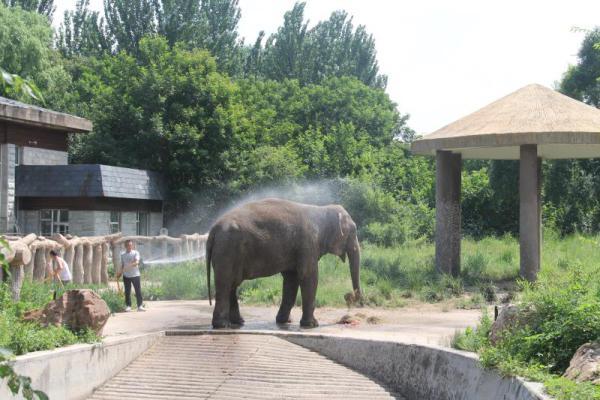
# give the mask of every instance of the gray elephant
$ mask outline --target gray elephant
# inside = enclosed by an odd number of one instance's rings
[[[215,329],[244,324],[239,309],[237,290],[242,281],[281,273],[283,277],[282,302],[276,318],[277,323],[289,323],[291,310],[295,303],[299,286],[302,298],[302,317],[300,323],[302,327],[317,327],[318,323],[314,316],[315,301],[318,279],[318,261],[325,254],[335,254],[344,261],[348,254],[352,283],[355,296],[360,296],[359,272],[360,254],[356,225],[346,210],[341,205],[316,206],[303,204],[275,198],[270,198],[245,204],[226,213],[217,220],[210,230],[206,246],[206,258],[209,299],[211,303],[210,277],[211,264],[214,269],[216,294],[212,324]]]

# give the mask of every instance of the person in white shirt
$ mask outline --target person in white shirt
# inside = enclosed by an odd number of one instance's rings
[[[68,263],[61,257],[60,257],[56,251],[52,250],[50,252],[51,259],[48,262],[47,266],[49,271],[56,277],[65,285],[71,282],[72,278]]]
[[[140,255],[138,251],[134,250],[132,241],[128,239],[125,243],[126,251],[121,254],[121,270],[117,274],[117,280],[122,274],[125,291],[126,311],[131,311],[131,286],[133,285],[135,292],[138,311],[146,311],[143,305],[143,301],[141,289],[141,282],[139,266],[140,259]]]

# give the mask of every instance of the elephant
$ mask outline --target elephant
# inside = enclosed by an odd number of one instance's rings
[[[358,241],[356,225],[346,210],[341,205],[314,206],[276,198],[269,198],[247,203],[227,212],[216,221],[209,231],[206,247],[206,260],[209,302],[212,306],[210,283],[211,265],[214,270],[215,304],[212,321],[213,328],[224,328],[245,324],[239,309],[237,290],[242,281],[281,273],[283,280],[282,301],[275,320],[279,324],[291,323],[290,313],[296,301],[297,293],[300,287],[302,302],[302,315],[300,326],[306,328],[318,327],[318,322],[314,316],[315,300],[318,281],[318,262],[324,254],[338,255],[342,261],[348,256],[354,297],[360,297],[359,267],[360,261],[360,246]]]

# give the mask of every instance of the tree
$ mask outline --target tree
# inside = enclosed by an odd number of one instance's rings
[[[600,27],[599,27],[587,33],[585,38],[578,53],[578,62],[575,66],[571,66],[565,74],[560,84],[560,91],[567,95],[600,108],[600,50],[599,46],[600,40]]]
[[[133,54],[137,54],[139,49],[138,47],[141,40],[145,36],[157,33],[155,8],[150,0],[104,0],[104,15],[106,19],[107,31],[114,38],[117,52],[123,50]]]
[[[246,73],[252,73],[256,69],[260,70],[262,76],[275,80],[290,79],[297,79],[303,84],[318,83],[329,77],[353,76],[371,87],[385,88],[388,79],[379,73],[374,37],[367,33],[365,26],[360,25],[355,30],[351,19],[345,11],[334,11],[328,20],[319,22],[312,29],[308,29],[308,21],[304,20],[305,3],[299,2],[289,11],[285,13],[283,25],[267,39],[261,59],[257,62],[256,54],[260,53],[258,49],[262,41],[262,33],[251,52],[252,60],[247,60],[246,65],[255,66],[247,69]]]
[[[302,64],[303,58],[306,54],[305,42],[308,28],[308,23],[304,21],[304,13],[305,3],[296,3],[292,9],[284,14],[284,22],[277,32],[269,37],[265,46],[265,60],[262,66],[263,73],[267,78],[276,80],[291,79],[297,79],[304,81],[303,77]]]
[[[155,37],[141,39],[137,58],[123,51],[114,56],[106,55],[97,60],[92,59],[75,74],[81,78],[76,83],[80,97],[88,106],[85,115],[94,121],[94,131],[73,143],[72,154],[76,162],[103,163],[161,171],[167,177],[170,194],[169,214],[180,212],[189,207],[196,193],[203,189],[215,188],[228,181],[237,166],[238,142],[243,135],[238,133],[243,122],[243,112],[236,100],[236,86],[225,76],[217,72],[216,62],[206,50],[185,50],[181,44],[170,48],[166,39]]]
[[[111,51],[114,46],[111,35],[108,32],[104,20],[97,11],[91,11],[89,8],[89,0],[77,0],[74,11],[67,10],[64,14],[64,19],[58,31],[57,42],[57,46],[66,57],[97,55]]]
[[[65,69],[59,54],[52,47],[52,29],[47,18],[35,12],[29,12],[17,7],[6,7],[0,4],[0,66],[6,71],[19,76],[32,87],[37,87],[44,95],[46,105],[58,109],[65,109],[71,101],[69,91],[71,80],[69,75]],[[29,93],[15,92],[9,92],[8,95],[16,99],[31,102],[32,98]],[[16,83],[19,79],[15,78]]]
[[[22,98],[29,97],[43,103],[43,98],[41,93],[37,87],[32,81],[22,78],[16,74],[12,74],[0,68],[0,95],[5,97],[14,98]]]
[[[8,7],[19,7],[23,9],[23,10],[36,12],[47,17],[51,19],[55,10],[54,0],[2,0],[3,4]]]

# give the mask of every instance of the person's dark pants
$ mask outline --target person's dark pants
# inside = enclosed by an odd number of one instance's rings
[[[127,307],[131,307],[131,286],[133,285],[135,291],[136,299],[137,306],[140,307],[143,303],[142,295],[141,290],[141,283],[140,276],[129,278],[124,276],[123,278],[125,294],[125,299]]]

